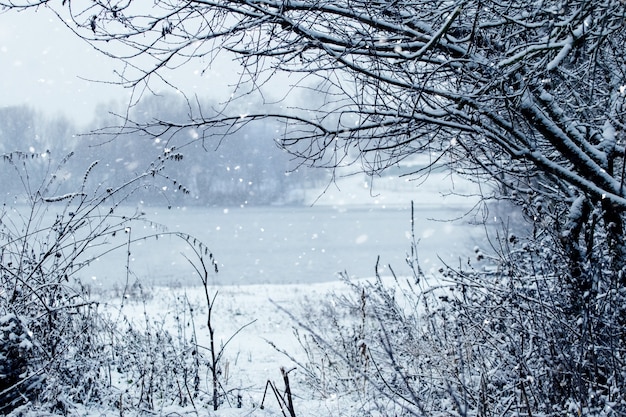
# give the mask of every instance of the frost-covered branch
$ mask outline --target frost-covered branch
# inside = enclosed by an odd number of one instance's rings
[[[174,85],[168,74],[187,61],[201,61],[210,67],[218,54],[231,54],[244,68],[232,97],[268,87],[277,73],[291,74],[291,91],[316,91],[325,101],[284,108],[283,114],[255,112],[255,116],[237,119],[237,115],[218,112],[209,117],[190,117],[188,127],[238,126],[262,118],[273,118],[285,123],[279,141],[288,151],[316,166],[358,163],[366,170],[375,173],[405,158],[423,152],[436,153],[435,161],[448,161],[452,169],[465,170],[475,167],[502,174],[496,179],[524,190],[540,188],[530,180],[539,172],[566,184],[598,201],[607,198],[622,211],[626,209],[621,174],[613,169],[624,164],[625,89],[624,20],[626,5],[620,1],[529,2],[514,0],[426,1],[389,2],[306,0],[187,1],[161,0],[148,7],[137,1],[97,1],[83,5],[73,2],[0,0],[3,9],[48,8],[68,22],[68,26],[98,49],[127,65],[120,83],[137,89],[139,96],[157,79]],[[620,127],[607,139],[607,124]]]

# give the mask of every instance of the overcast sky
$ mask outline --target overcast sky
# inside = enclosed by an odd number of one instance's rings
[[[97,103],[125,96],[125,91],[118,87],[90,82],[80,78],[109,79],[113,73],[112,63],[97,53],[88,45],[76,37],[47,10],[43,9],[37,12],[31,11],[15,13],[0,14],[0,62],[2,68],[0,106],[27,104],[50,115],[65,114],[79,122],[90,121]]]
[[[51,116],[63,114],[82,125],[89,122],[93,117],[97,105],[113,102],[126,103],[131,92],[119,86],[95,82],[87,80],[115,81],[115,69],[119,64],[99,53],[75,35],[45,7],[37,11],[33,10],[0,14],[0,65],[2,72],[0,83],[0,107],[27,104]],[[205,97],[217,95],[222,98],[227,97],[229,83],[225,77],[235,71],[221,71],[214,66],[212,70],[200,76],[202,62],[197,62],[176,71],[176,85],[182,87],[186,93],[195,93]]]

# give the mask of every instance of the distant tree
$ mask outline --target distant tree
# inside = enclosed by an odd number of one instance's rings
[[[10,152],[18,149],[22,150],[31,148],[36,149],[40,152],[45,151],[45,143],[42,145],[42,139],[44,120],[35,110],[27,106],[12,106],[0,108],[0,137],[2,138],[1,147],[2,152]]]
[[[14,151],[19,151],[29,155],[37,161],[30,165],[31,175],[42,175],[51,174],[55,168],[50,167],[53,162],[57,164],[75,149],[76,141],[76,128],[69,120],[59,117],[49,119],[29,106],[8,106],[0,109],[0,154],[7,158],[11,158]],[[16,180],[22,177],[14,177],[15,172],[11,173],[3,172],[3,193],[7,196],[23,190],[24,184]],[[73,165],[73,161],[63,164],[55,174],[61,176],[66,175]],[[14,169],[24,171],[23,164],[14,164]]]
[[[87,147],[87,155],[81,158],[88,158],[91,150],[108,161],[108,171],[101,180],[111,182],[124,182],[153,161],[156,156],[173,151],[179,152],[184,160],[184,164],[171,164],[158,176],[165,176],[168,183],[166,191],[171,204],[230,205],[260,205],[280,202],[296,203],[289,195],[291,189],[304,187],[305,175],[292,169],[291,156],[272,145],[276,127],[272,120],[227,131],[218,128],[187,125],[190,104],[182,97],[169,94],[145,97],[130,109],[124,109],[108,118],[99,117],[92,126],[94,134],[84,135],[80,138],[83,148]],[[156,196],[148,188],[141,195],[141,199],[147,203],[163,203],[163,192]],[[115,125],[127,117],[134,122],[120,128]],[[203,102],[203,108],[212,109],[218,105],[211,100]],[[228,140],[224,140],[224,134],[228,134]]]

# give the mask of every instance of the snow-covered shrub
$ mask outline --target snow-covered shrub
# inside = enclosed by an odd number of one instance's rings
[[[63,179],[63,168],[71,156],[53,164],[50,152],[14,153],[3,155],[8,172],[1,172],[7,181],[12,173],[17,175],[12,180],[23,185],[24,192],[14,196],[0,208],[0,315],[3,319],[0,331],[1,379],[0,404],[10,412],[14,404],[37,400],[48,408],[66,412],[75,403],[105,402],[109,399],[113,336],[115,323],[101,314],[100,307],[84,284],[83,274],[90,263],[112,251],[121,250],[130,256],[131,246],[135,241],[147,237],[132,238],[130,225],[143,221],[141,212],[123,211],[121,204],[138,189],[148,186],[172,155],[161,156],[145,173],[131,178],[120,186],[107,186],[92,179],[92,175],[97,169],[96,161],[87,168],[79,190],[69,191]],[[132,273],[126,268],[127,282]]]
[[[187,296],[179,295],[171,299],[168,306],[158,318],[150,317],[144,309],[144,321],[137,323],[126,317],[117,323],[112,339],[112,359],[111,363],[113,388],[120,393],[114,404],[122,412],[135,409],[159,410],[165,405],[175,404],[182,407],[192,406],[196,411],[205,408],[217,409],[223,404],[233,401],[242,402],[235,390],[228,390],[228,364],[223,360],[225,350],[229,343],[245,326],[241,328],[225,341],[218,342],[215,337],[215,317],[212,313],[217,293],[211,295],[208,282],[212,273],[217,273],[217,265],[213,256],[202,243],[185,234],[180,236],[188,241],[197,259],[186,258],[194,268],[202,282],[206,304],[197,305],[191,302]],[[202,320],[198,314],[203,314],[207,320]],[[197,340],[201,337],[205,340],[201,343]],[[204,334],[198,332],[202,327]]]
[[[98,318],[97,303],[90,301],[85,292],[73,277],[74,268],[80,269],[80,264],[71,261],[73,254],[69,254],[69,264],[66,237],[57,241],[48,240],[49,236],[58,237],[58,230],[41,229],[41,222],[19,235],[5,225],[9,222],[1,224],[3,237],[1,259],[2,277],[1,282],[0,309],[16,319],[8,323],[21,329],[20,337],[27,335],[20,346],[30,348],[19,355],[23,362],[6,363],[13,369],[13,376],[19,376],[18,387],[30,385],[31,373],[37,374],[40,385],[36,396],[30,395],[23,398],[30,400],[37,399],[56,407],[66,408],[58,393],[62,391],[73,401],[86,401],[98,387],[97,379],[98,365],[102,361],[100,331],[102,324]],[[26,365],[30,372],[17,372]],[[16,358],[15,349],[8,354]],[[4,221],[10,217],[4,212]],[[82,231],[75,228],[74,234]]]
[[[119,392],[119,398],[114,399],[121,412],[136,409],[156,410],[164,404],[175,404],[186,407],[201,402],[200,379],[201,366],[204,362],[198,353],[194,333],[186,337],[172,335],[165,327],[164,321],[146,317],[144,323],[120,322],[114,336],[111,355],[112,382],[114,390]],[[185,324],[178,322],[179,329]]]
[[[434,415],[482,416],[515,414],[532,415],[580,415],[609,416],[626,414],[626,341],[624,329],[626,297],[622,271],[613,269],[616,263],[609,241],[593,223],[586,226],[596,231],[587,255],[577,271],[572,271],[572,258],[558,233],[546,225],[545,221],[527,236],[507,231],[495,240],[493,248],[480,248],[481,262],[468,261],[463,270],[445,267],[435,276],[425,277],[410,256],[413,273],[410,277],[387,276],[378,276],[372,281],[346,281],[352,291],[337,295],[322,306],[311,306],[301,326],[309,332],[299,336],[309,359],[302,366],[311,385],[324,395],[348,395],[362,403],[361,414]],[[488,261],[497,268],[481,268]],[[589,285],[579,280],[589,279]]]
[[[8,312],[0,317],[0,414],[5,414],[21,404],[33,398],[40,389],[41,378],[32,364],[33,346],[29,330],[20,318]]]

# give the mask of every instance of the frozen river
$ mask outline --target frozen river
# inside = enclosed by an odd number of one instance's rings
[[[220,272],[212,278],[214,284],[301,283],[336,280],[342,270],[355,277],[373,277],[377,257],[380,256],[380,266],[390,264],[398,274],[408,274],[405,259],[410,247],[411,225],[409,208],[371,208],[347,206],[339,209],[327,206],[309,207],[276,207],[145,209],[147,218],[167,226],[168,230],[188,233],[203,241],[218,261]],[[419,259],[424,270],[441,267],[438,257],[458,266],[460,255],[471,256],[471,249],[482,237],[485,231],[480,227],[468,225],[466,221],[447,222],[432,220],[453,218],[458,214],[449,209],[415,210],[415,233],[419,241]],[[150,239],[132,245],[130,266],[134,276],[146,284],[167,285],[175,284],[192,285],[200,283],[181,253],[191,254],[184,241],[167,237],[159,240]],[[125,261],[123,253],[95,261],[87,274],[93,284],[104,287],[125,282]],[[142,231],[132,230],[135,236]]]

